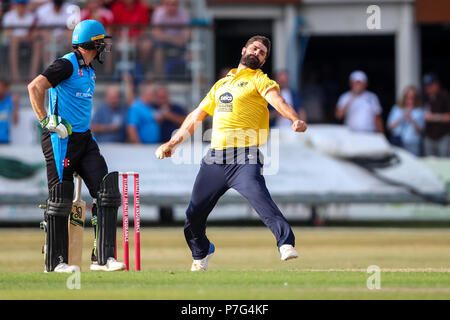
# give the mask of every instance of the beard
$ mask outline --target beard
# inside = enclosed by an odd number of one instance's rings
[[[256,56],[252,54],[248,54],[241,57],[240,63],[249,68],[254,70],[259,69],[262,64]]]

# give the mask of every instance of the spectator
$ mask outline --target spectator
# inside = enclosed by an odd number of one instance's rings
[[[102,0],[88,0],[86,5],[81,11],[80,15],[81,21],[91,19],[96,20],[102,23],[106,30],[107,34],[112,34],[111,25],[114,21],[114,17],[112,11],[103,6]],[[113,55],[109,54],[105,55],[104,68],[105,73],[110,74],[112,70],[113,59]]]
[[[46,3],[50,1],[51,0],[30,0],[30,9],[33,13],[34,12],[38,9],[37,8]]]
[[[345,118],[345,123],[349,128],[350,130],[358,132],[377,132],[382,133],[384,132],[383,121],[381,116],[382,110],[378,97],[372,92],[366,90],[368,80],[366,74],[362,71],[357,70],[351,73],[350,78],[350,90],[341,95],[338,100],[336,114],[338,120]]]
[[[9,91],[9,83],[5,80],[1,79],[0,82],[0,144],[6,143],[10,143],[10,132],[11,124],[16,125],[19,119],[18,108],[19,99],[18,95],[12,95]]]
[[[134,25],[134,27],[129,29],[129,36],[132,38],[143,34],[145,30],[142,27],[148,26],[150,23],[150,16],[148,8],[139,0],[118,0],[112,4],[111,8],[114,18],[113,22],[115,26],[119,26]]]
[[[183,108],[175,104],[171,103],[168,90],[166,87],[160,87],[156,89],[156,111],[157,109],[156,119],[160,126],[161,134],[161,138],[160,142],[167,141],[172,137],[172,133],[180,127],[186,116],[186,113]]]
[[[5,32],[9,45],[8,56],[9,54],[9,62],[11,70],[11,80],[16,81],[20,79],[19,66],[19,50],[22,44],[32,48],[33,52],[29,55],[32,57],[29,77],[34,77],[37,72],[38,65],[38,61],[33,53],[34,53],[38,50],[37,43],[33,39],[33,35],[31,28],[35,20],[35,16],[29,9],[29,0],[15,0],[12,9],[5,14],[3,20],[3,27],[8,28],[14,28],[12,29],[6,29]]]
[[[36,10],[37,22],[37,26],[42,28],[37,31],[40,40],[38,53],[39,55],[38,60],[43,59],[43,63],[46,65],[57,58],[59,51],[64,52],[70,44],[71,36],[71,32],[67,27],[67,22],[69,21],[71,13],[70,4],[64,2],[64,0],[53,0],[42,5]]]
[[[424,89],[427,100],[425,118],[426,121],[424,147],[425,155],[427,156],[450,157],[450,96],[447,90],[441,88],[439,80],[435,74],[426,74],[423,78]]]
[[[102,23],[106,28],[112,24],[114,20],[114,16],[111,10],[104,7],[101,0],[88,0],[86,5],[81,11],[81,20],[85,20],[90,19],[96,20]]]
[[[160,128],[155,118],[156,116],[156,112],[154,108],[155,104],[155,88],[152,84],[147,84],[142,87],[141,91],[140,98],[136,99],[129,109],[127,116],[127,131],[128,141],[132,143],[142,143],[147,144],[152,143],[156,143],[160,141]]]
[[[124,27],[132,25],[129,29],[128,35],[128,39],[122,39],[122,41],[126,40],[128,46],[130,45],[131,52],[138,52],[139,54],[138,58],[142,66],[146,64],[144,63],[148,60],[152,47],[152,42],[149,36],[145,36],[145,27],[150,26],[150,15],[149,11],[150,9],[139,0],[118,0],[112,4],[111,9],[114,17],[113,24],[114,28],[120,26]],[[119,36],[122,36],[121,29],[116,28],[114,33]]]
[[[276,81],[280,87],[280,93],[283,98],[287,103],[293,107],[298,114],[301,120],[306,121],[306,113],[302,106],[302,102],[300,94],[296,90],[289,88],[289,73],[286,70],[280,71],[276,74]],[[284,117],[270,105],[269,106],[270,113],[269,117],[270,121],[270,126],[275,126],[280,127],[291,126],[291,121]]]
[[[105,100],[104,104],[95,110],[91,125],[91,129],[99,143],[108,142],[125,142],[126,138],[126,126],[127,108],[121,104],[119,87],[112,85],[106,89]]]
[[[417,89],[411,85],[405,89],[402,99],[398,105],[394,105],[390,112],[387,122],[387,126],[391,134],[391,143],[407,150],[417,156],[421,156],[422,135],[425,125],[425,116]]]
[[[112,6],[116,1],[117,0],[103,0],[102,3],[103,1],[103,6],[106,8],[111,10]]]
[[[152,17],[153,33],[153,38],[155,42],[155,70],[157,76],[183,74],[186,63],[184,59],[184,55],[186,50],[186,44],[190,37],[190,32],[188,28],[182,26],[189,25],[190,19],[188,12],[179,6],[178,0],[163,0],[162,5],[155,9]]]

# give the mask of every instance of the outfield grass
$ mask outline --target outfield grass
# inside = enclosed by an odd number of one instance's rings
[[[44,234],[38,230],[22,229],[0,229],[0,299],[215,299],[450,299],[450,229],[398,229],[300,228],[294,229],[301,258],[285,262],[280,261],[272,234],[266,228],[208,228],[208,235],[216,246],[216,252],[210,263],[210,270],[202,273],[189,273],[191,258],[183,237],[182,228],[144,228],[141,235],[143,272],[97,273],[86,271],[80,275],[81,290],[68,290],[66,284],[69,274],[43,274],[43,257],[40,252]],[[381,290],[369,290],[365,284],[370,275],[366,271],[371,264],[381,267]],[[85,232],[83,270],[88,270],[91,244],[93,235],[90,229]],[[129,256],[134,257],[132,249]],[[122,251],[119,247],[119,259]]]

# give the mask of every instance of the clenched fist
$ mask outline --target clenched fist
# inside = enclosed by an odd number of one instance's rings
[[[292,129],[296,132],[305,132],[307,128],[307,126],[305,122],[301,120],[295,120],[292,125]]]

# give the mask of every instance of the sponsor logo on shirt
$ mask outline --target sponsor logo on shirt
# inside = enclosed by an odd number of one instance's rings
[[[231,103],[233,101],[233,97],[231,93],[227,92],[223,94],[219,97],[220,102],[225,103]]]
[[[231,93],[227,92],[225,93],[223,93],[219,98],[220,103],[219,104],[217,107],[217,111],[220,112],[232,112],[233,110],[233,106],[232,102],[233,100],[233,96]]]
[[[88,88],[86,92],[85,93],[79,92],[76,93],[76,97],[79,97],[90,98],[94,95],[91,92],[91,88]]]

